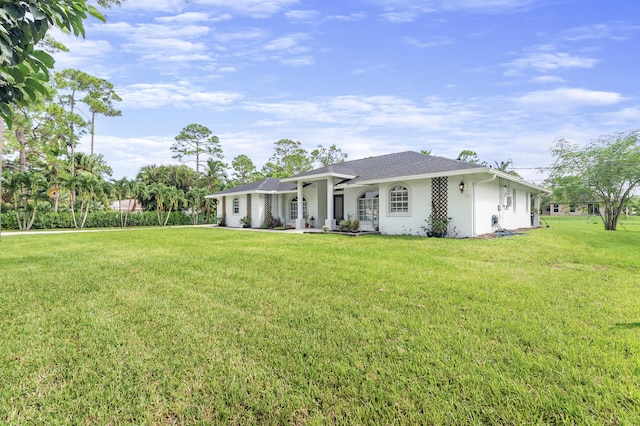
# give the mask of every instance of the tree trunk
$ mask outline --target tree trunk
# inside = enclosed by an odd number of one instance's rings
[[[92,111],[91,122],[91,140],[90,155],[94,155],[94,144],[95,124],[95,111]]]
[[[120,223],[121,227],[124,227],[123,214],[122,205],[122,201],[120,198],[118,201],[119,207],[119,211]]]
[[[87,216],[88,216],[89,209],[90,207],[91,202],[90,200],[86,203],[86,207],[83,216],[80,228],[84,228]]]
[[[25,135],[22,131],[18,129],[15,133],[18,142],[20,147],[19,150],[19,155],[20,171],[22,172],[26,171],[27,167],[26,152],[26,144],[27,144]]]
[[[75,204],[73,200],[71,200],[71,207],[72,217],[74,225],[74,226],[77,230],[78,226],[77,221],[75,213]]]
[[[164,221],[163,227],[164,226],[166,226],[168,222],[172,208],[170,207],[168,211],[168,213]]]
[[[603,218],[605,230],[616,230],[619,216],[619,210],[608,204],[604,208],[605,212]]]
[[[30,230],[32,227],[35,220],[37,209],[37,200],[36,203],[36,208],[35,206],[30,220],[26,228],[26,230]]]

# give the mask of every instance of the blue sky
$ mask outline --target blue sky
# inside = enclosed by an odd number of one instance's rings
[[[107,24],[89,20],[85,40],[56,35],[71,51],[56,54],[56,69],[76,68],[111,81],[122,98],[122,118],[97,118],[96,152],[104,154],[116,177],[134,177],[143,165],[172,163],[170,147],[179,131],[190,123],[204,124],[219,137],[228,164],[238,154],[247,154],[259,169],[273,153],[273,142],[283,138],[297,140],[307,149],[335,144],[352,159],[408,150],[431,149],[433,154],[454,158],[464,149],[472,149],[488,163],[510,159],[525,179],[539,183],[545,177],[532,169],[551,164],[550,147],[559,136],[582,144],[603,134],[640,128],[640,83],[639,74],[640,2],[623,0],[193,0],[128,0],[124,6],[106,10]],[[87,137],[78,149],[89,150]]]

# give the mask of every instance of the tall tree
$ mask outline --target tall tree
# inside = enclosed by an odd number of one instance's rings
[[[506,161],[494,161],[494,169],[503,172],[517,177],[521,177],[519,173],[518,173],[512,168],[513,164],[513,162],[510,158]]]
[[[211,130],[204,126],[199,124],[191,124],[182,129],[179,135],[175,137],[175,141],[170,150],[174,153],[173,158],[183,161],[194,161],[192,160],[185,160],[186,157],[191,157],[195,156],[196,170],[199,173],[201,161],[201,156],[209,156],[219,160],[223,160],[223,155],[219,140],[217,136],[213,135]]]
[[[113,102],[122,100],[118,94],[114,90],[113,84],[103,79],[95,78],[89,87],[86,95],[82,100],[89,108],[91,114],[90,125],[91,144],[90,149],[90,154],[94,156],[95,122],[96,115],[100,114],[106,117],[122,116],[122,112],[113,106]]]
[[[600,215],[606,230],[616,230],[620,213],[625,205],[640,186],[640,131],[633,131],[626,133],[618,133],[601,137],[582,147],[563,138],[557,139],[551,151],[555,159],[547,183],[554,189],[554,197],[573,204],[583,203],[586,201],[598,203],[605,208],[600,208]]]
[[[54,26],[84,38],[85,32],[83,21],[90,15],[102,21],[106,20],[99,11],[85,0],[3,0],[0,16],[0,43],[2,50],[0,57],[0,115],[11,127],[13,115],[11,107],[15,105],[25,105],[36,99],[37,93],[46,94],[47,90],[44,83],[49,80],[49,71],[53,69],[55,61],[48,53],[41,49],[39,45],[45,38],[49,30]],[[98,0],[97,3],[104,7],[113,4],[121,4],[123,0]]]
[[[480,162],[478,155],[476,152],[471,150],[466,149],[461,151],[457,158],[457,160],[459,160],[465,162],[476,164]]]
[[[265,176],[274,177],[287,177],[308,171],[312,169],[312,161],[307,151],[301,147],[301,142],[288,139],[282,139],[274,143],[274,153],[267,163],[263,166],[263,172]]]
[[[258,172],[252,160],[248,156],[244,154],[240,154],[233,159],[231,164],[233,169],[232,177],[234,185],[242,185],[256,180]]]
[[[343,151],[334,144],[327,148],[320,145],[310,153],[311,158],[313,162],[318,163],[323,166],[327,166],[333,164],[342,163],[348,158],[348,154],[341,152]]]
[[[88,90],[94,77],[91,76],[81,71],[72,69],[66,69],[58,73],[55,77],[57,89],[64,91],[59,94],[61,105],[68,107],[67,124],[68,128],[67,137],[67,146],[70,152],[69,156],[71,163],[71,175],[75,177],[75,148],[79,139],[80,133],[86,130],[88,123],[81,118],[77,113],[77,103],[81,101],[80,95]]]

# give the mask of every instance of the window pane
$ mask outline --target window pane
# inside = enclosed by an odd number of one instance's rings
[[[391,189],[390,194],[390,212],[408,212],[408,191],[406,187],[400,186],[396,186]]]

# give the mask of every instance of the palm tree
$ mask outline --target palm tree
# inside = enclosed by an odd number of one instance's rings
[[[122,205],[122,200],[129,197],[130,189],[130,181],[126,178],[122,178],[113,182],[112,193],[116,198],[118,202],[119,212],[120,226],[125,228],[125,222],[123,214]]]
[[[39,202],[47,199],[47,183],[45,177],[39,172],[31,170],[21,171],[15,172],[9,175],[5,186],[11,198],[19,229],[22,230],[29,230],[33,225],[36,215]]]
[[[188,205],[191,209],[191,212],[194,225],[197,225],[199,221],[199,216],[206,201],[205,196],[207,194],[207,190],[203,188],[191,188],[186,194]]]
[[[163,184],[163,183],[158,182],[148,187],[149,196],[152,196],[156,203],[156,209],[159,226],[165,226],[168,222],[172,210],[179,208],[180,203],[185,203],[184,193],[180,190],[174,187]],[[163,218],[163,212],[167,211],[167,216]]]
[[[509,168],[513,166],[513,162],[510,158],[506,161],[499,161],[501,162],[494,161],[495,166],[494,169],[514,176],[521,177],[516,171],[511,168],[509,171]]]
[[[167,224],[172,210],[176,210],[179,209],[181,203],[184,204],[187,202],[184,195],[184,192],[177,188],[169,187],[169,190],[167,191],[166,204],[168,208],[167,215],[163,224],[165,227]]]

